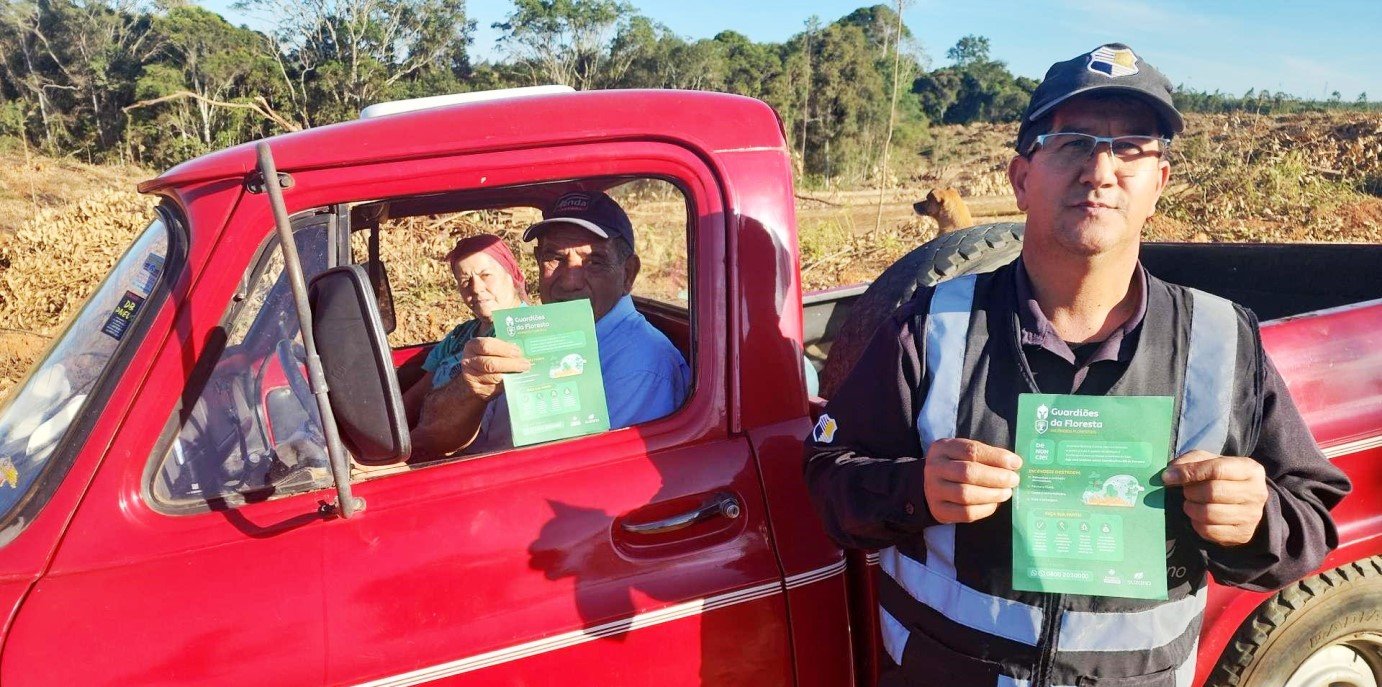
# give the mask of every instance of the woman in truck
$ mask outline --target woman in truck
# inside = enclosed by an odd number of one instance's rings
[[[426,375],[407,390],[404,396],[404,404],[410,424],[415,423],[421,411],[423,401],[429,391],[447,384],[457,373],[465,344],[476,336],[493,336],[493,313],[499,310],[527,305],[528,297],[525,280],[514,255],[501,238],[491,234],[482,234],[461,239],[445,257],[455,278],[458,292],[474,317],[458,325],[433,347],[423,365]]]

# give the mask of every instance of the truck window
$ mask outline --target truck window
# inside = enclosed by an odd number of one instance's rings
[[[540,271],[534,252],[538,242],[521,240],[526,229],[543,219],[542,209],[571,191],[602,191],[620,205],[633,227],[634,249],[640,266],[632,291],[635,317],[644,319],[681,355],[675,383],[626,373],[621,385],[618,374],[652,368],[652,363],[631,352],[618,358],[630,362],[621,369],[603,369],[611,426],[617,428],[650,421],[674,412],[689,394],[692,361],[688,232],[691,214],[685,194],[676,184],[662,178],[622,178],[574,180],[516,188],[458,192],[452,197],[384,199],[374,213],[389,217],[378,224],[380,255],[387,268],[397,326],[389,337],[412,422],[417,423],[427,391],[450,382],[459,363],[460,341],[491,325],[479,320],[463,300],[446,256],[458,242],[481,234],[499,238],[516,260],[532,305],[552,297],[542,293]],[[479,439],[467,450],[467,454],[486,453],[509,447],[507,410],[487,414]],[[372,225],[356,226],[350,239],[355,262],[366,262]],[[646,398],[650,412],[634,412],[628,407]],[[504,425],[495,442],[485,441],[497,424]],[[454,210],[446,213],[420,214],[438,208]],[[613,388],[625,396],[611,395]]]
[[[154,502],[175,509],[204,510],[208,503],[238,504],[323,488],[331,483],[320,419],[305,380],[300,328],[276,236],[272,234],[246,274],[244,296],[233,303],[222,325],[226,343],[220,351],[210,350],[215,359],[199,361],[189,393],[170,420],[170,431],[175,434],[152,477],[151,491]],[[294,219],[294,233],[305,276],[308,280],[328,267],[329,221],[325,215],[308,215]]]
[[[641,300],[654,301],[684,310],[688,307],[690,291],[687,238],[689,219],[688,205],[682,192],[671,183],[661,179],[638,179],[610,188],[606,192],[626,209],[636,230],[636,249],[643,265],[632,294]]]
[[[42,485],[59,482],[70,461],[54,461],[67,434],[91,398],[99,398],[106,379],[113,379],[120,365],[114,363],[123,347],[137,339],[141,324],[156,307],[156,290],[166,279],[173,222],[160,216],[143,232],[60,335],[44,357],[20,383],[0,411],[0,527],[4,528],[0,543],[10,541],[31,519],[48,495]]]
[[[381,224],[381,256],[387,267],[397,318],[397,328],[388,335],[393,349],[434,344],[470,315],[460,298],[445,256],[460,238],[485,233],[494,234],[503,239],[517,259],[535,302],[538,296],[537,267],[533,257],[533,244],[520,240],[525,228],[543,219],[539,208],[522,205],[387,220]],[[684,195],[675,185],[663,179],[647,178],[625,181],[605,191],[625,209],[636,230],[636,250],[643,264],[633,292],[638,299],[684,309],[688,306],[689,290],[687,235],[688,210]],[[366,261],[368,232],[356,230],[351,237],[351,249],[357,263]]]

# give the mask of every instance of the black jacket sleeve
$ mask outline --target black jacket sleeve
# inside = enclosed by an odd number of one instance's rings
[[[1219,582],[1255,591],[1269,591],[1281,588],[1315,570],[1329,552],[1338,545],[1337,531],[1329,512],[1352,489],[1348,478],[1323,455],[1290,396],[1284,380],[1269,359],[1264,359],[1263,400],[1261,431],[1251,457],[1264,466],[1269,494],[1262,521],[1252,541],[1236,548],[1205,544],[1210,569]]]
[[[916,534],[935,523],[924,501],[922,455],[916,421],[924,394],[923,336],[925,313],[929,308],[929,290],[922,292],[881,325],[848,378],[830,400],[805,445],[805,474],[811,498],[831,537],[844,548],[884,548]]]

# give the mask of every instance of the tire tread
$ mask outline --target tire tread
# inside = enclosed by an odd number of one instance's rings
[[[1348,585],[1356,584],[1370,577],[1382,577],[1382,556],[1374,556],[1367,559],[1352,562],[1299,581],[1279,591],[1248,618],[1230,643],[1230,647],[1212,671],[1203,687],[1241,687],[1247,670],[1257,658],[1259,652],[1291,617],[1328,593]]]

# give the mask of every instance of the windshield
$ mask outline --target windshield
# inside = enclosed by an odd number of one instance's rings
[[[143,307],[163,275],[169,242],[169,229],[162,218],[154,220],[116,265],[105,280],[57,338],[43,358],[0,408],[0,522],[6,527],[0,534],[0,546],[9,541],[25,526],[36,510],[26,507],[26,513],[16,513],[16,507],[30,498],[41,478],[54,467],[48,463],[114,357],[121,343],[150,308]]]

